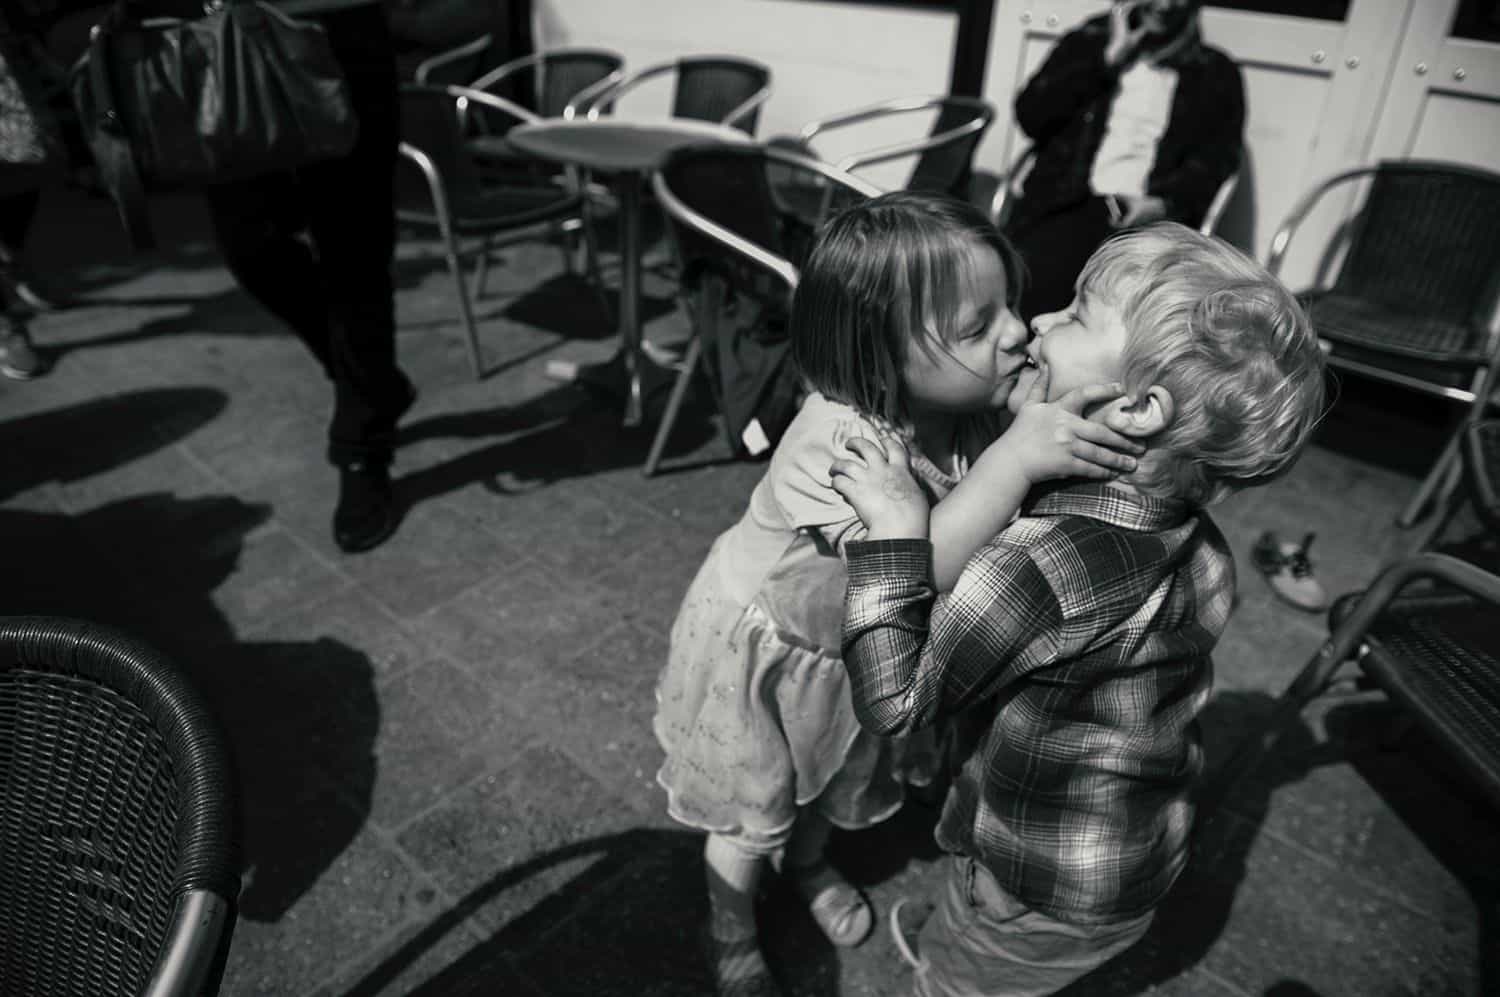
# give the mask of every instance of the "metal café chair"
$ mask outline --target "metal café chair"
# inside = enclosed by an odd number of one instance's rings
[[[889,100],[806,123],[795,137],[772,138],[771,144],[832,162],[838,170],[853,174],[868,166],[906,159],[912,160],[911,172],[898,189],[942,192],[966,201],[974,152],[995,118],[994,106],[977,98],[950,96],[918,96]],[[821,135],[902,116],[921,121],[920,115],[933,118],[925,134],[831,159],[819,152],[816,141]],[[793,185],[778,184],[778,194],[806,217],[822,220],[823,206]]]
[[[1000,178],[988,205],[989,215],[1003,230],[1022,195],[1025,180],[1035,160],[1037,149],[1035,144],[1028,143],[1018,153],[1004,177]],[[1213,236],[1239,183],[1240,173],[1238,166],[1218,187],[1198,227],[1200,234]]]
[[[1500,250],[1500,174],[1471,167],[1432,161],[1388,161],[1338,174],[1321,183],[1297,202],[1271,241],[1267,268],[1279,272],[1294,234],[1316,204],[1331,191],[1355,180],[1368,181],[1368,192],[1348,229],[1347,246],[1336,277],[1330,286],[1305,290],[1299,294],[1326,349],[1330,365],[1357,375],[1455,401],[1482,414],[1494,391],[1500,340],[1495,328]],[[1451,489],[1456,474],[1461,422],[1397,522],[1409,527],[1433,499]]]
[[[76,620],[42,617],[0,617],[0,993],[57,997],[110,994],[185,997],[216,993],[234,924],[240,884],[230,761],[225,738],[200,696],[175,666],[147,645],[109,628]]]
[[[670,116],[709,121],[740,129],[751,135],[755,133],[760,108],[771,96],[771,70],[764,64],[737,56],[721,55],[694,55],[652,65],[634,72],[613,85],[592,94],[586,110],[587,117],[595,118],[605,113],[624,95],[652,79],[673,76]]]
[[[837,210],[881,193],[877,187],[818,160],[769,146],[702,145],[682,148],[671,154],[653,179],[654,192],[667,217],[681,269],[683,290],[692,318],[692,334],[643,469],[649,477],[658,466],[692,378],[702,367],[724,420],[725,438],[731,453],[759,454],[770,446],[782,427],[761,427],[754,412],[757,400],[785,385],[783,366],[789,342],[785,336],[758,335],[749,354],[735,338],[738,330],[724,321],[727,305],[737,316],[755,315],[764,318],[766,334],[785,319],[799,278],[798,265],[810,244],[812,231],[802,219],[784,210],[773,194],[768,172],[801,176],[825,185],[830,210]],[[734,375],[730,365],[750,363],[751,352],[758,367],[747,377]]]
[[[532,238],[547,231],[562,234],[565,222],[581,220],[588,206],[576,183],[557,184],[551,175],[523,172],[497,180],[485,176],[470,147],[469,117],[483,112],[487,119],[523,122],[538,120],[536,115],[500,97],[466,87],[407,84],[401,88],[402,130],[399,151],[408,168],[398,170],[396,188],[397,220],[405,226],[437,231],[443,241],[446,263],[455,284],[475,378],[483,377],[483,362],[468,284],[463,273],[464,257],[476,257],[475,288],[482,287],[491,250],[506,243]],[[598,259],[590,225],[582,225],[588,272],[596,287],[600,286]],[[564,265],[572,267],[571,253],[564,247]]]

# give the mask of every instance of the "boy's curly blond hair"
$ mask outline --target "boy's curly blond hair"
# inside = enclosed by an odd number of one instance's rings
[[[1171,424],[1149,442],[1150,451],[1129,481],[1145,493],[1206,505],[1238,489],[1264,483],[1289,469],[1304,447],[1324,408],[1324,358],[1306,313],[1292,294],[1261,265],[1231,246],[1176,223],[1163,222],[1113,236],[1092,255],[1078,279],[1080,291],[1108,301],[1119,311],[1128,335],[1122,377],[1127,393],[1139,397],[1153,384],[1167,388],[1176,406]]]

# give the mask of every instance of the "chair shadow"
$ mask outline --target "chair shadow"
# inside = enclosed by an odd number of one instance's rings
[[[713,992],[713,981],[700,936],[706,916],[701,834],[687,831],[639,828],[574,843],[533,857],[501,871],[426,926],[345,990],[344,997],[370,997],[390,990],[403,974],[463,927],[470,915],[492,899],[559,865],[591,857],[588,867],[523,915],[509,922],[482,942],[463,935],[467,950],[418,984],[405,984],[407,997],[440,997],[455,993],[487,993],[518,967],[545,993],[600,995],[697,995]],[[783,906],[774,896],[762,899],[768,957],[788,991],[807,997],[837,997],[838,956],[800,904],[766,915],[766,905]]]
[[[1454,767],[1451,758],[1418,730],[1408,730],[1393,743],[1389,733],[1402,711],[1387,701],[1335,706],[1326,721],[1332,734],[1346,741],[1381,742],[1382,748],[1356,753],[1348,760],[1361,778],[1367,782],[1455,880],[1463,886],[1478,912],[1477,993],[1500,993],[1500,814]]]
[[[1214,813],[1199,816],[1192,860],[1161,906],[1147,934],[1136,945],[1059,992],[1059,997],[1100,997],[1142,993],[1176,978],[1199,963],[1225,930],[1237,890],[1245,875],[1248,856],[1269,809],[1271,793],[1278,785],[1300,779],[1317,764],[1332,759],[1336,746],[1319,745],[1310,729],[1300,721],[1283,733],[1272,764],[1260,764],[1237,782]],[[1243,738],[1260,729],[1269,716],[1275,698],[1264,692],[1227,691],[1214,695],[1200,717],[1208,763],[1207,783],[1212,784],[1219,767]]]
[[[596,393],[575,385],[560,385],[517,405],[503,405],[490,409],[430,417],[405,426],[398,435],[398,448],[434,439],[498,439],[494,443],[400,477],[396,484],[398,497],[408,509],[426,500],[477,483],[496,495],[514,494],[564,479],[642,465],[654,434],[666,391],[657,392],[647,399],[646,416],[640,427],[622,426],[620,401],[604,392]],[[672,433],[671,446],[674,452],[697,448],[719,434],[707,419],[693,417],[702,407],[695,402],[691,411],[686,406]]]
[[[1168,982],[1200,963],[1224,931],[1255,840],[1266,817],[1275,787],[1300,780],[1316,767],[1347,762],[1369,783],[1471,894],[1480,912],[1480,992],[1491,992],[1500,977],[1500,942],[1494,941],[1500,916],[1500,848],[1475,848],[1488,832],[1493,840],[1493,816],[1467,787],[1444,775],[1451,767],[1434,748],[1427,764],[1420,763],[1422,743],[1396,751],[1372,747],[1385,741],[1397,711],[1388,701],[1355,701],[1331,706],[1323,721],[1328,735],[1320,740],[1301,719],[1286,729],[1273,751],[1231,785],[1216,810],[1200,817],[1192,861],[1161,907],[1147,935],[1135,946],[1058,993],[1060,997],[1092,997],[1142,993]],[[1218,694],[1202,714],[1212,785],[1218,768],[1240,740],[1263,726],[1275,700],[1267,693],[1234,691]],[[1282,979],[1265,991],[1265,997],[1317,997],[1317,991],[1300,980]]]
[[[226,731],[233,757],[247,884],[239,901],[242,918],[275,922],[319,879],[363,827],[376,773],[372,746],[380,723],[371,662],[361,651],[326,637],[304,642],[242,641],[215,602],[216,591],[238,571],[246,537],[267,523],[271,509],[229,496],[182,498],[160,491],[146,491],[70,514],[0,506],[0,536],[7,537],[8,571],[0,572],[0,604],[7,614],[57,614],[112,626],[143,640],[178,664],[204,696]],[[147,456],[214,417],[225,403],[218,391],[184,388],[137,392],[0,423],[0,443],[27,460],[6,462],[0,474],[0,498],[15,496],[44,483],[76,481]]]

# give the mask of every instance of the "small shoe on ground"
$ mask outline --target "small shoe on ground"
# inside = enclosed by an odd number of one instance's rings
[[[781,860],[777,868],[790,882],[798,894],[807,904],[811,915],[829,941],[840,947],[855,947],[867,938],[874,926],[873,911],[863,894],[829,863],[825,857],[808,866],[792,866]]]
[[[1308,532],[1300,544],[1281,540],[1272,531],[1266,531],[1256,542],[1252,550],[1252,559],[1256,567],[1265,577],[1273,592],[1285,601],[1303,610],[1317,612],[1326,608],[1328,601],[1326,592],[1315,576],[1308,554],[1315,535]]]
[[[399,525],[400,515],[387,464],[374,462],[354,462],[340,468],[339,496],[333,519],[333,532],[336,543],[345,553],[357,553],[374,548],[390,537]]]
[[[0,374],[15,380],[29,380],[46,372],[47,364],[33,347],[28,333],[23,325],[13,324],[5,331],[0,333]]]

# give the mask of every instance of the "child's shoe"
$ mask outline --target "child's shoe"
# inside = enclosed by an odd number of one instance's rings
[[[1252,550],[1252,561],[1264,576],[1275,594],[1298,608],[1312,612],[1322,611],[1327,605],[1327,594],[1314,575],[1308,553],[1315,534],[1308,533],[1300,544],[1281,541],[1272,531],[1266,531],[1256,542]]]
[[[807,904],[812,916],[830,942],[839,947],[854,947],[864,941],[874,927],[873,911],[862,893],[829,864],[825,858],[805,868],[781,865],[780,870]]]

